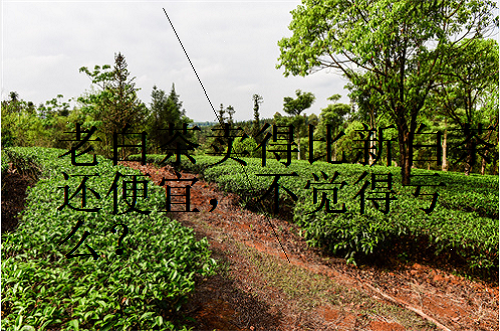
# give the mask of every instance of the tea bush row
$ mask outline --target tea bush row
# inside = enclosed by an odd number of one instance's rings
[[[1,166],[2,176],[5,176],[7,173],[9,168],[9,164],[12,164],[12,168],[19,174],[23,176],[27,176],[32,178],[32,179],[36,180],[40,174],[40,169],[39,165],[35,162],[36,158],[36,153],[26,151],[22,153],[16,152],[17,148],[7,148],[2,151]]]
[[[113,166],[111,161],[98,157],[99,165],[75,167],[71,165],[70,157],[58,158],[65,151],[45,148],[16,148],[15,152],[36,160],[41,165],[42,173],[37,184],[29,190],[26,207],[17,231],[2,236],[2,329],[17,330],[27,325],[40,329],[53,329],[126,330],[130,329],[167,330],[184,327],[174,326],[170,319],[194,289],[194,277],[196,273],[206,276],[214,273],[215,261],[211,259],[207,240],[196,241],[192,230],[184,227],[159,211],[165,202],[165,194],[163,189],[148,182],[148,199],[137,198],[136,208],[143,211],[152,211],[149,215],[133,212],[121,214],[129,208],[121,194],[122,177],[119,182],[118,214],[113,215],[113,192],[109,191],[117,172],[125,175],[141,175],[138,171],[123,166]],[[74,254],[89,254],[88,244],[100,257],[95,261],[91,256],[78,256],[67,259],[66,254],[76,247],[87,230],[89,234]],[[69,203],[76,208],[103,208],[96,212],[76,211],[67,206],[58,211],[65,201],[63,187],[69,185]],[[86,206],[82,206],[82,192],[72,196],[82,182],[84,177],[75,175],[94,175],[100,176],[88,177]],[[116,223],[128,226],[128,233],[122,240],[123,255],[117,255],[118,241],[124,230],[122,226],[116,226],[116,233],[111,232]],[[62,243],[79,221],[84,223],[70,239]],[[99,200],[89,189],[99,193]],[[66,181],[63,173],[71,175]],[[128,203],[132,205],[132,198],[127,198]],[[138,176],[138,181],[145,178]]]
[[[1,160],[1,175],[2,177],[5,176],[9,168],[8,160],[6,156],[4,155],[3,154],[0,160]]]
[[[412,184],[436,185],[442,182],[445,186],[430,187],[422,186],[420,196],[414,197],[417,187],[401,186],[400,168],[379,166],[368,167],[356,164],[342,164],[334,165],[323,162],[315,162],[312,166],[306,161],[295,161],[287,168],[276,160],[267,160],[267,166],[263,168],[259,159],[243,158],[249,164],[244,168],[237,162],[229,159],[219,166],[209,167],[223,157],[197,156],[195,165],[186,160],[181,163],[181,168],[201,173],[205,180],[216,182],[224,190],[237,193],[246,199],[261,197],[269,188],[274,178],[258,176],[256,174],[298,173],[298,177],[282,176],[279,183],[296,194],[299,198],[296,204],[283,188],[279,192],[282,206],[293,206],[294,221],[303,228],[302,233],[310,245],[324,247],[332,252],[343,255],[351,262],[355,262],[355,256],[366,256],[389,249],[397,244],[404,246],[404,241],[426,239],[430,250],[439,253],[454,251],[466,261],[470,269],[491,271],[498,268],[499,223],[498,216],[498,176],[465,175],[460,173],[438,172],[439,177],[429,176],[437,172],[417,169],[412,169],[412,175],[428,175],[412,177]],[[371,194],[367,192],[386,191],[382,182],[376,183],[377,189],[371,190],[372,179],[370,174],[354,185],[365,171],[378,174],[392,174],[392,190],[396,193],[389,195],[397,199],[390,202],[390,210],[386,215],[375,208],[368,197],[384,197],[385,193]],[[331,209],[340,209],[345,202],[346,213],[327,213],[324,206],[320,211],[314,211],[320,206],[322,191],[318,195],[318,202],[313,204],[313,188],[338,188],[338,203],[334,204],[333,191],[327,191]],[[361,200],[358,194],[366,181],[370,184],[366,189],[364,214],[360,214]],[[420,208],[430,208],[432,195],[435,191],[439,194],[435,208],[429,215]],[[311,183],[331,181],[335,172],[339,175],[334,181],[335,185],[322,186]],[[150,156],[149,161],[158,162],[164,158],[159,156]],[[379,200],[380,210],[384,208],[385,200]],[[309,179],[311,189],[304,189]],[[376,176],[375,179],[387,179],[387,176]],[[323,177],[322,172],[329,176],[326,181]],[[313,173],[320,178],[315,180]],[[340,188],[343,181],[347,184]],[[272,199],[267,199],[268,206]]]

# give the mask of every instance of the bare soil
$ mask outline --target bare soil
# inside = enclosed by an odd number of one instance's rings
[[[30,175],[18,172],[17,169],[12,168],[12,164],[9,164],[9,168],[6,174],[2,177],[1,186],[2,184],[1,195],[1,232],[2,234],[13,231],[17,228],[20,213],[24,208],[27,187],[32,186],[36,183],[37,179]]]
[[[241,208],[239,196],[219,191],[216,185],[199,180],[191,189],[191,209],[198,208],[198,213],[172,212],[168,216],[193,229],[198,239],[208,238],[213,255],[220,266],[217,275],[207,278],[198,278],[195,291],[176,317],[178,323],[188,324],[196,330],[394,330],[499,330],[499,293],[498,282],[488,283],[466,279],[446,271],[453,269],[434,260],[428,263],[402,262],[388,255],[388,264],[377,265],[369,264],[356,267],[346,264],[344,259],[329,255],[321,250],[310,248],[299,234],[300,229],[285,220],[267,217]],[[19,213],[23,209],[26,187],[34,184],[34,179],[14,173],[12,169],[2,180],[2,233],[15,230]],[[149,174],[157,185],[164,179],[177,179],[172,167],[159,168],[134,162],[121,163]],[[172,188],[172,194],[185,194],[185,188]],[[214,198],[219,202],[213,213],[209,201]],[[167,182],[171,186],[185,187],[186,182]],[[196,177],[196,174],[181,172],[182,179]],[[179,204],[176,209],[183,210]]]
[[[353,266],[347,265],[344,259],[332,256],[318,249],[310,248],[299,234],[300,229],[293,224],[281,219],[271,218],[241,208],[239,196],[219,191],[216,185],[199,180],[191,189],[191,210],[197,208],[200,212],[171,212],[168,216],[193,229],[198,239],[207,237],[214,256],[220,266],[217,276],[197,280],[197,288],[176,318],[189,324],[196,330],[434,330],[499,330],[499,293],[498,282],[489,283],[467,279],[444,270],[453,269],[448,265],[439,266],[439,260],[427,263],[403,262],[388,256],[389,264]],[[149,174],[157,185],[164,179],[176,179],[175,171],[169,166],[159,168],[152,165],[142,165],[138,162],[121,162],[123,164]],[[184,187],[188,182],[173,182],[165,184],[172,186],[172,194],[185,194]],[[212,206],[209,202],[214,198],[219,201],[215,211],[209,212]],[[181,172],[182,178],[196,178],[196,174]],[[185,206],[175,205],[176,210],[185,210]]]

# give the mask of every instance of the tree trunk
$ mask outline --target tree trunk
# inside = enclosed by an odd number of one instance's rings
[[[376,145],[375,141],[376,137],[375,133],[371,132],[370,133],[368,139],[369,139],[368,164],[368,165],[372,165],[374,163],[374,159],[371,153],[373,153],[375,145]]]
[[[488,154],[489,150],[486,150],[485,153],[485,157],[482,158],[481,167],[481,175],[484,175],[485,174],[486,164],[486,158],[485,158]]]
[[[370,108],[370,131],[368,139],[369,139],[369,149],[368,156],[369,160],[368,161],[368,165],[372,165],[374,160],[372,155],[370,153],[374,150],[372,149],[375,145],[375,141],[374,141],[376,134],[371,130],[375,130],[375,124],[374,113],[373,108]],[[372,139],[373,137],[373,141]]]
[[[467,156],[466,158],[464,175],[469,176],[472,169],[472,167],[475,162],[476,155],[475,154],[476,150],[475,149],[475,140],[473,137],[466,145]]]
[[[443,135],[442,152],[442,171],[448,171],[447,154],[447,130],[445,130]]]
[[[400,156],[400,160],[402,183],[403,186],[410,185],[411,181],[411,174],[413,151],[412,144],[412,140],[409,133],[403,134],[400,129],[399,138]]]
[[[298,136],[298,145],[297,143],[298,151],[297,160],[301,160],[300,155],[301,151],[300,144],[300,133]]]

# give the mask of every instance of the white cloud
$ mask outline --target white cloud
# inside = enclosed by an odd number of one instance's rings
[[[10,91],[17,91],[21,98],[38,103],[48,100],[59,94],[69,97],[77,97],[91,87],[89,78],[77,70],[84,65],[92,69],[95,65],[114,64],[114,53],[121,52],[125,55],[131,75],[136,77],[136,87],[140,88],[139,97],[148,105],[153,85],[168,92],[173,82],[189,117],[202,121],[215,119],[215,115],[162,9],[165,8],[188,54],[194,65],[215,109],[219,108],[220,103],[233,105],[236,111],[235,118],[239,120],[253,118],[252,94],[259,93],[265,98],[261,107],[262,117],[272,117],[276,111],[282,111],[283,97],[293,96],[296,89],[313,92],[318,99],[308,112],[318,112],[329,102],[325,99],[335,93],[347,94],[341,89],[345,84],[338,75],[318,73],[307,77],[284,77],[275,67],[279,55],[278,40],[292,34],[287,28],[291,20],[290,13],[301,1],[285,2],[134,2],[4,2],[3,7],[3,44],[2,93],[6,95]]]

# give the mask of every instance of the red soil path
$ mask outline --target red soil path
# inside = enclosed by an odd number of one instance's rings
[[[215,185],[199,180],[191,190],[191,208],[199,208],[199,213],[172,213],[168,216],[193,229],[199,239],[207,237],[214,257],[218,263],[228,265],[227,272],[207,279],[199,279],[195,292],[179,314],[179,318],[193,318],[191,325],[197,330],[391,330],[499,330],[499,292],[498,283],[493,285],[466,279],[429,266],[416,263],[402,264],[392,270],[369,266],[354,267],[345,264],[345,260],[326,255],[319,250],[308,247],[303,238],[297,235],[299,230],[294,224],[278,219],[270,219],[289,258],[289,263],[267,219],[263,216],[243,209],[239,205],[237,195],[220,192]],[[311,298],[319,298],[319,303],[308,304],[309,293],[305,292],[303,297],[291,295],[293,288],[300,289],[303,284],[291,284],[292,291],[285,291],[279,278],[292,277],[303,272],[308,272],[309,278],[326,277],[339,286],[336,290],[311,288]],[[157,186],[163,178],[172,179],[177,178],[170,166],[160,168],[135,162],[121,163],[149,174]],[[218,199],[218,207],[212,212],[208,212],[212,207],[209,202],[213,198]],[[263,272],[262,265],[270,266],[268,261],[276,261],[271,263],[276,269]],[[196,174],[181,172],[182,178],[194,178]],[[187,182],[168,182],[170,186],[185,186]],[[185,194],[185,189],[174,189],[174,194]],[[293,267],[293,272],[288,274],[282,270]],[[338,300],[329,300],[333,292]],[[242,254],[245,250],[258,253]]]

